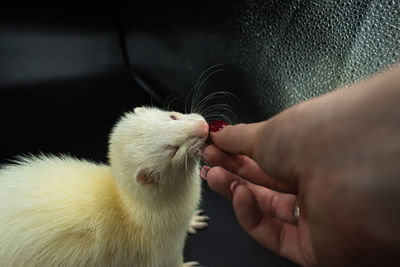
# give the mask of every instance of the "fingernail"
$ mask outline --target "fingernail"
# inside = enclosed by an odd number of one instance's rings
[[[212,121],[209,123],[209,127],[212,132],[217,132],[222,129],[229,125],[229,124],[223,121]]]
[[[238,182],[237,181],[233,181],[230,186],[230,190],[232,195],[233,195],[236,188],[238,184]]]
[[[200,172],[200,177],[205,180],[207,180],[207,174],[210,168],[211,167],[205,166],[204,165]]]

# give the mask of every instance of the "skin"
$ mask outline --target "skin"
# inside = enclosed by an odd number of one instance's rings
[[[213,144],[206,147],[202,153],[204,159],[211,167],[202,168],[202,175],[212,190],[232,200],[237,219],[245,231],[258,242],[275,253],[302,265],[313,266],[399,266],[400,259],[400,163],[400,67],[390,70],[360,82],[348,88],[341,89],[299,104],[284,111],[268,120],[257,123],[228,126],[217,132],[210,133]],[[300,216],[297,221],[293,214],[297,200],[300,208]]]

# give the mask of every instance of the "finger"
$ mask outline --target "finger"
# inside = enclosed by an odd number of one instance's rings
[[[256,138],[259,133],[261,128],[267,123],[265,121],[263,122],[249,124],[245,124],[229,125],[216,132],[211,132],[210,136],[212,140],[218,147],[227,152],[231,154],[242,155],[246,155],[252,157],[254,154],[254,146],[257,141]]]
[[[263,213],[256,198],[251,190],[245,186],[238,184],[233,190],[233,205],[238,220],[243,229],[258,242],[262,245],[268,248],[279,255],[286,257],[300,264],[305,264],[299,245],[298,232],[298,227],[293,225],[283,223]]]
[[[283,192],[287,192],[296,193],[297,190],[294,188],[285,184],[277,182],[277,181],[269,177],[259,166],[255,161],[248,157],[243,155],[236,155],[228,154],[219,149],[217,146],[212,144],[206,147],[202,153],[203,159],[209,164],[213,166],[220,166],[245,179],[255,184],[265,186],[272,189]]]
[[[209,187],[215,192],[231,200],[232,196],[230,189],[230,185],[235,181],[244,184],[245,182],[243,179],[236,175],[226,170],[221,167],[214,167],[209,169],[205,175],[204,173],[204,169],[208,167],[203,167],[202,172],[204,177],[203,177],[207,182]]]
[[[211,189],[229,199],[233,198],[232,197],[231,187],[233,182],[236,182],[247,187],[252,191],[258,202],[262,212],[281,221],[295,225],[297,222],[294,216],[294,210],[297,199],[297,195],[292,194],[280,193],[261,186],[255,185],[242,179],[238,176],[220,167],[214,167],[209,169],[205,177],[208,184]]]
[[[233,204],[236,215],[239,222],[243,229],[249,233],[259,225],[263,218],[263,214],[262,210],[259,206],[255,196],[254,196],[253,192],[246,187],[239,184],[234,184],[236,185],[231,188],[233,197]]]
[[[227,126],[217,132],[212,132],[210,135],[215,145],[227,153],[238,155],[245,155],[255,160],[262,170],[275,179],[286,184],[297,187],[298,171],[298,163],[304,158],[298,142],[301,138],[297,134],[303,128],[299,124],[299,120],[295,118],[297,114],[295,108],[290,108],[269,120],[257,123],[247,124],[240,124],[231,126]]]
[[[277,193],[271,195],[270,199],[267,200],[270,206],[270,208],[271,212],[275,218],[283,222],[295,225],[297,225],[297,218],[295,218],[295,213],[294,213],[296,205],[297,199],[297,195],[284,193]]]

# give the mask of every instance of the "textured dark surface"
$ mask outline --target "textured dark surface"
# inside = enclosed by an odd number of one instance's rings
[[[254,121],[267,118],[294,104],[356,81],[394,64],[400,60],[400,1],[333,1],[329,0],[317,1],[273,1],[251,0],[247,1],[185,1],[185,8],[181,10],[166,4],[160,7],[157,17],[144,15],[153,12],[153,2],[138,9],[134,7],[134,3],[128,4],[127,14],[129,23],[127,41],[128,53],[133,69],[158,84],[156,91],[163,93],[167,92],[184,97],[188,90],[204,70],[216,64],[224,64],[225,74],[215,74],[220,80],[217,86],[210,86],[203,90],[204,95],[215,90],[227,90],[236,94],[241,99],[241,105],[235,111],[243,121]]]
[[[37,2],[27,6],[0,10],[0,163],[21,153],[65,153],[100,161],[106,162],[108,132],[120,114],[134,106],[151,103],[163,106],[178,96],[170,107],[184,111],[184,98],[193,99],[193,87],[198,88],[200,96],[194,102],[213,92],[225,90],[236,95],[237,99],[222,96],[203,105],[208,108],[214,103],[229,104],[234,114],[227,113],[219,105],[207,115],[211,118],[225,113],[233,121],[251,122],[266,119],[294,104],[359,80],[400,61],[400,1],[327,1],[286,1],[240,0],[204,1],[185,0],[163,2],[146,1],[139,6],[136,1],[108,1],[87,3],[91,7],[83,7],[81,2],[67,1],[59,8],[40,8]],[[236,266],[294,266],[291,262],[276,256],[256,243],[243,232],[236,221],[230,202],[217,195],[204,186],[204,208],[211,219],[208,229],[188,238],[185,259],[198,261],[207,267]]]

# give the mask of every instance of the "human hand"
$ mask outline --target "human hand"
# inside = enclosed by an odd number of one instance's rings
[[[201,172],[211,189],[231,199],[239,222],[247,233],[260,243],[276,253],[303,265],[328,265],[333,266],[354,265],[395,265],[399,263],[397,253],[400,246],[400,232],[398,228],[400,221],[400,167],[398,163],[400,156],[400,69],[396,68],[388,72],[364,81],[349,88],[339,90],[297,105],[264,122],[229,126],[210,135],[214,143],[203,150],[203,157],[213,168],[204,167]],[[299,203],[300,215],[297,221],[294,217],[295,201]]]
[[[294,215],[297,198],[297,190],[293,187],[277,182],[266,175],[256,162],[249,157],[244,155],[231,155],[222,151],[215,145],[209,145],[204,149],[203,156],[208,163],[216,167],[210,168],[205,166],[202,170],[202,177],[206,177],[207,182],[211,189],[224,196],[233,200],[233,204],[235,212],[240,224],[246,232],[262,245],[282,256],[301,264],[310,266],[315,265],[315,257],[311,245],[307,221],[301,215],[297,220]],[[250,126],[251,129],[253,125],[239,125],[233,127],[236,128]],[[273,190],[269,188],[273,188],[280,191]],[[241,132],[238,128],[237,132]]]

